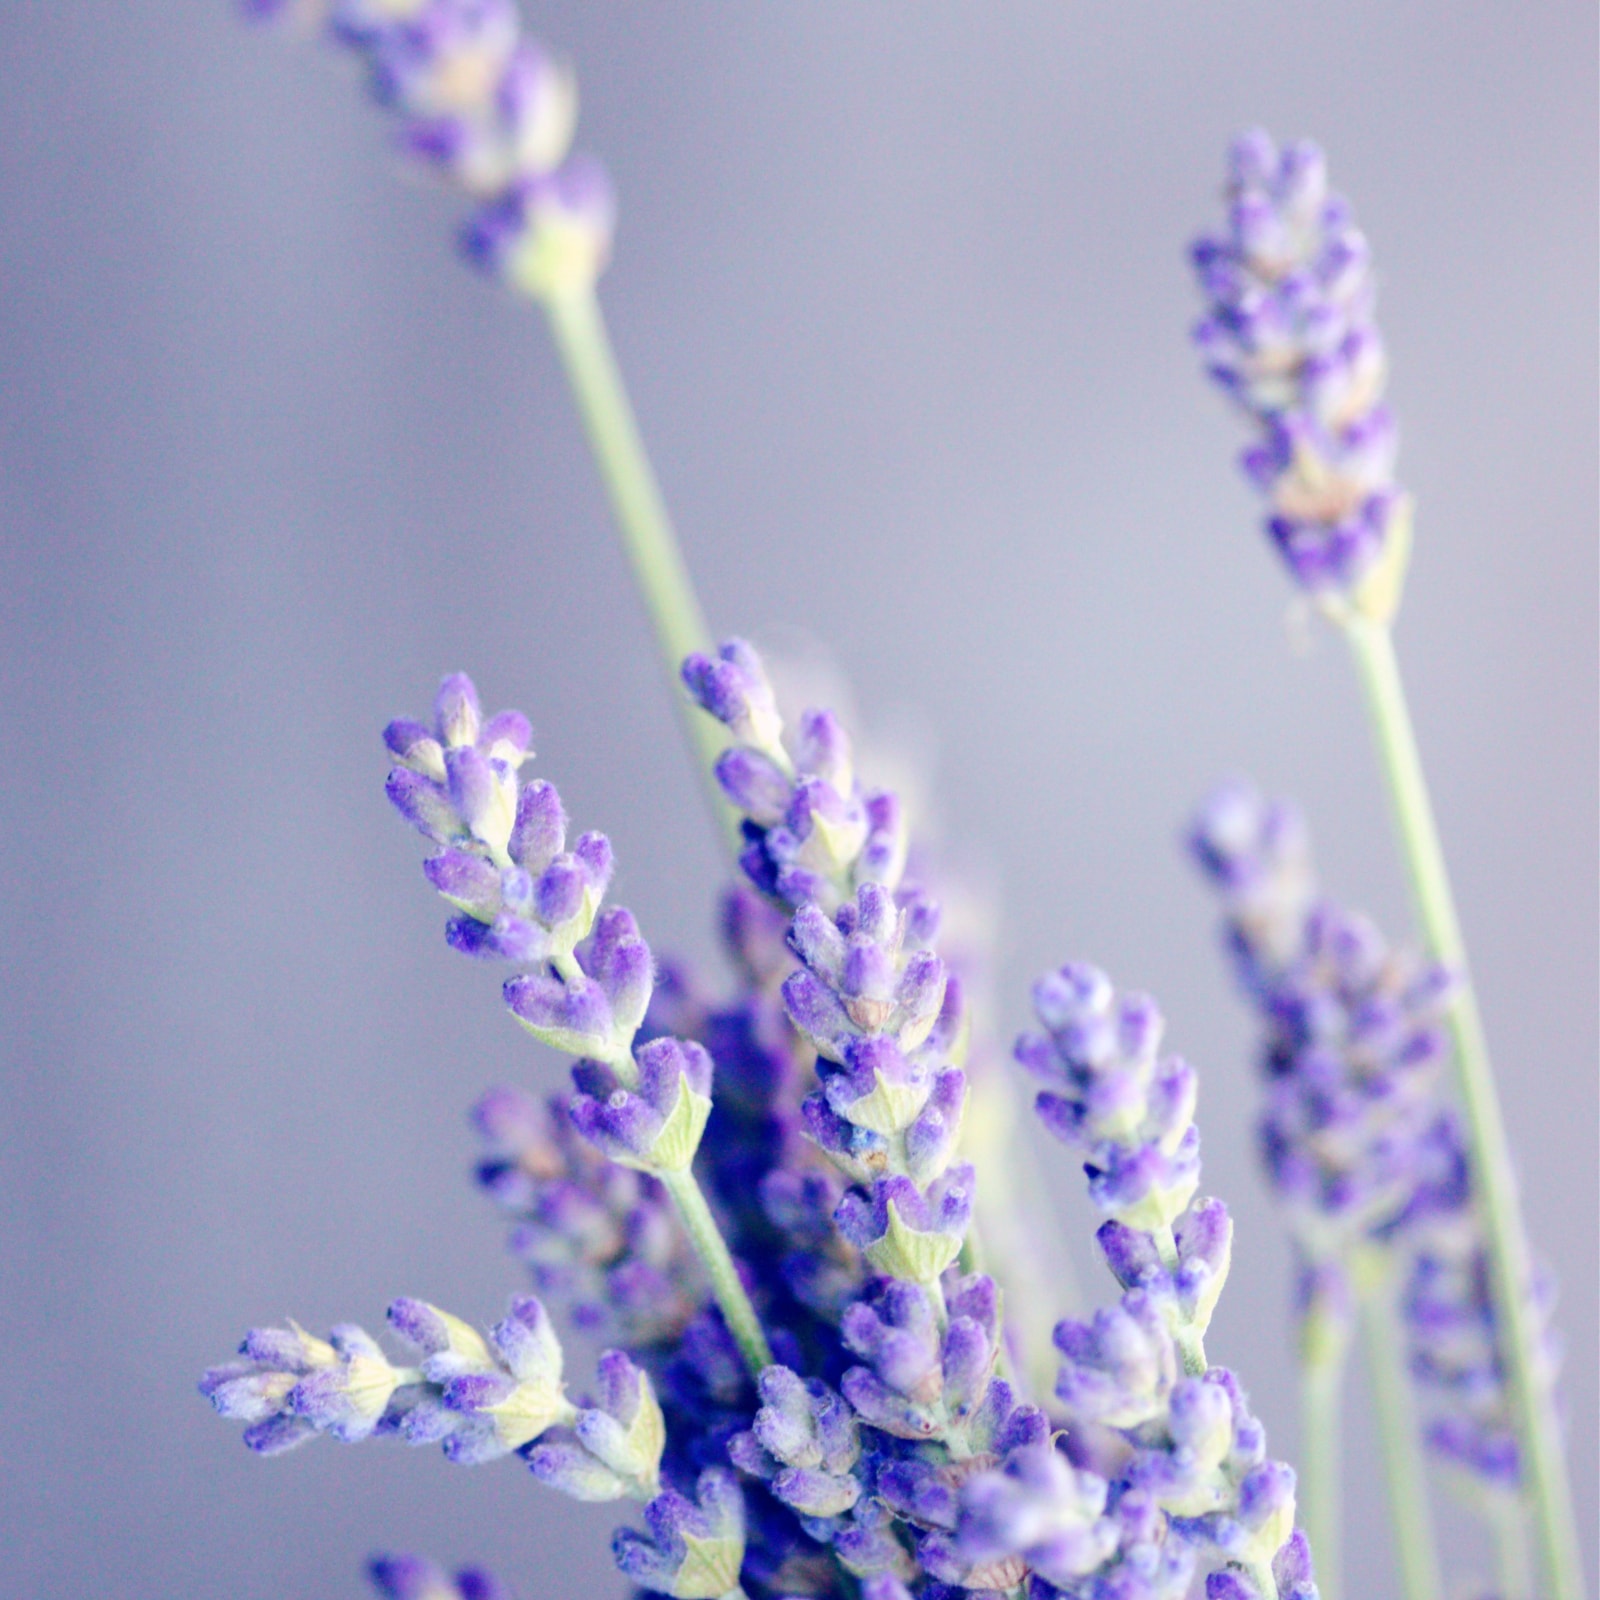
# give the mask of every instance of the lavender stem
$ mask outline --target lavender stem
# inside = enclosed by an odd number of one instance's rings
[[[1551,1388],[1541,1377],[1532,1304],[1528,1292],[1533,1276],[1514,1171],[1486,1040],[1468,970],[1466,951],[1389,626],[1346,609],[1338,615],[1360,672],[1395,813],[1399,842],[1431,954],[1462,977],[1460,992],[1449,1013],[1457,1074],[1479,1180],[1492,1270],[1493,1290],[1538,1535],[1554,1600],[1582,1600],[1584,1585],[1570,1488]]]
[[[591,286],[543,298],[552,334],[573,391],[642,598],[649,613],[678,708],[718,825],[737,848],[737,822],[711,775],[724,743],[713,721],[700,715],[677,691],[679,666],[687,656],[710,649],[710,635],[622,380],[596,294]]]
[[[1342,1530],[1342,1410],[1346,1349],[1342,1340],[1339,1348],[1302,1363],[1302,1435],[1299,1503],[1301,1523],[1316,1554],[1318,1590],[1322,1600],[1341,1600],[1340,1565]]]
[[[659,1176],[673,1198],[688,1235],[710,1279],[713,1294],[753,1378],[758,1378],[764,1369],[773,1364],[773,1354],[720,1231],[691,1168],[662,1172]]]
[[[1388,1498],[1405,1600],[1440,1600],[1443,1590],[1413,1390],[1404,1362],[1405,1340],[1395,1308],[1393,1274],[1384,1271],[1365,1286],[1360,1301],[1366,1355],[1387,1478]]]

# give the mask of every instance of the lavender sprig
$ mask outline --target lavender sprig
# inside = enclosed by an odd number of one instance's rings
[[[1373,322],[1365,250],[1342,203],[1326,198],[1321,153],[1306,145],[1281,154],[1265,134],[1243,135],[1231,152],[1229,233],[1197,244],[1194,257],[1210,307],[1199,341],[1213,356],[1214,375],[1235,393],[1263,430],[1245,465],[1275,498],[1274,533],[1297,578],[1344,633],[1357,663],[1393,807],[1402,854],[1431,956],[1462,981],[1449,1014],[1456,1074],[1480,1191],[1492,1291],[1503,1332],[1506,1373],[1525,1456],[1547,1579],[1556,1600],[1581,1600],[1584,1585],[1570,1483],[1530,1294],[1534,1275],[1494,1073],[1469,974],[1465,944],[1390,631],[1410,554],[1410,506],[1392,480],[1393,425],[1381,405],[1383,355]]]
[[[1227,232],[1200,238],[1191,249],[1197,279],[1209,306],[1194,335],[1210,376],[1257,425],[1257,436],[1241,457],[1245,473],[1269,501],[1268,530],[1299,586],[1317,598],[1339,598],[1382,614],[1396,603],[1409,541],[1410,501],[1395,481],[1396,425],[1383,397],[1387,363],[1376,323],[1369,248],[1343,198],[1329,191],[1323,152],[1307,141],[1281,150],[1258,129],[1239,137],[1229,152]]]
[[[447,940],[462,953],[534,965],[504,982],[504,999],[517,1020],[540,1041],[576,1057],[569,1117],[580,1134],[612,1161],[653,1175],[670,1194],[753,1376],[771,1362],[771,1350],[730,1253],[691,1169],[710,1114],[712,1062],[696,1042],[660,1039],[636,1044],[653,988],[653,959],[629,911],[601,907],[613,863],[609,842],[599,833],[586,833],[567,851],[565,813],[553,785],[519,779],[529,740],[528,721],[517,712],[484,719],[472,680],[459,673],[443,681],[431,727],[408,719],[389,724],[384,737],[395,765],[386,788],[393,804],[438,850],[423,866],[431,883],[459,913],[447,923]]]
[[[1159,1056],[1162,1018],[1147,997],[1117,995],[1104,973],[1073,964],[1041,978],[1033,993],[1042,1031],[1022,1036],[1015,1052],[1022,1065],[1052,1086],[1039,1096],[1039,1113],[1051,1133],[1082,1150],[1091,1197],[1108,1215],[1096,1238],[1124,1292],[1120,1305],[1087,1323],[1063,1322],[1055,1335],[1064,1361],[1055,1394],[1068,1426],[1068,1449],[1075,1466],[1104,1480],[1105,1558],[1078,1582],[1051,1578],[1054,1589],[1072,1595],[1181,1596],[1197,1570],[1209,1570],[1208,1595],[1273,1600],[1315,1596],[1308,1544],[1295,1529],[1295,1474],[1267,1456],[1265,1437],[1232,1373],[1209,1365],[1202,1341],[1228,1273],[1233,1228],[1221,1201],[1195,1198],[1200,1175],[1195,1073],[1185,1062]],[[1059,1469],[1045,1465],[1007,1465],[1001,1478],[983,1477],[967,1492],[969,1540],[1005,1527],[1014,1548],[1067,1486]],[[1091,1486],[1080,1481],[1072,1491],[1087,1505]]]

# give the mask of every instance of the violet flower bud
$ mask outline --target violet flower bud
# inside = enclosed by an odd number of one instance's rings
[[[842,1234],[863,1252],[876,1270],[890,1277],[921,1283],[934,1283],[959,1255],[971,1217],[974,1174],[969,1164],[952,1167],[923,1190],[908,1178],[897,1175],[876,1179],[870,1196],[856,1190],[846,1194],[834,1216]]]
[[[629,1529],[619,1530],[613,1540],[613,1553],[621,1572],[643,1587],[678,1600],[722,1600],[737,1588],[746,1545],[744,1499],[732,1474],[712,1468],[699,1475],[694,1502],[673,1490],[663,1491],[644,1508],[649,1535]]]
[[[406,1373],[393,1367],[370,1336],[353,1323],[336,1326],[325,1342],[291,1322],[287,1328],[251,1329],[239,1349],[243,1359],[207,1370],[198,1386],[221,1416],[247,1423],[243,1442],[256,1453],[276,1455],[322,1432],[346,1442],[357,1442],[379,1431]]]
[[[636,1051],[636,1069],[631,1086],[615,1068],[593,1061],[581,1061],[572,1070],[577,1093],[571,1105],[571,1119],[582,1135],[615,1162],[656,1174],[687,1171],[700,1144],[711,1109],[712,1060],[701,1045],[665,1038],[652,1041]]]
[[[602,1354],[596,1370],[600,1393],[596,1404],[580,1408],[571,1428],[548,1431],[528,1453],[529,1468],[540,1481],[582,1501],[606,1501],[630,1495],[647,1500],[660,1491],[660,1464],[666,1441],[665,1421],[648,1375],[622,1352],[613,1349]]]
[[[530,1296],[514,1297],[507,1316],[490,1330],[487,1340],[467,1323],[423,1301],[400,1298],[389,1307],[390,1325],[423,1352],[422,1373],[429,1382],[440,1386],[440,1405],[458,1419],[444,1440],[445,1453],[454,1461],[471,1465],[524,1448],[554,1424],[571,1422],[576,1413],[562,1390],[562,1348],[539,1301]]]
[[[1053,1339],[1063,1358],[1055,1392],[1072,1421],[1130,1429],[1166,1414],[1180,1368],[1170,1332],[1156,1302],[1146,1291],[1135,1289],[1127,1292],[1118,1306],[1097,1310],[1090,1325],[1066,1320],[1056,1327]]]

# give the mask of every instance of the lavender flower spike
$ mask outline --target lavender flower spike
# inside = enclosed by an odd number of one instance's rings
[[[1387,362],[1373,314],[1374,292],[1367,245],[1343,199],[1329,192],[1323,153],[1309,142],[1280,149],[1258,129],[1236,139],[1230,153],[1227,230],[1201,238],[1191,249],[1196,275],[1209,306],[1194,335],[1210,376],[1256,424],[1259,435],[1241,458],[1245,472],[1269,500],[1268,529],[1300,587],[1316,598],[1348,602],[1381,620],[1393,614],[1409,548],[1410,500],[1395,481],[1396,426],[1383,398]]]
[[[589,158],[568,156],[578,112],[573,74],[536,43],[522,36],[515,0],[337,0],[327,8],[330,37],[363,61],[373,97],[399,118],[398,142],[404,153],[477,201],[480,208],[462,233],[467,255],[512,289],[552,302],[590,291],[608,261],[615,218],[615,205],[603,170]],[[249,9],[259,16],[290,9],[288,0],[254,0]]]
[[[1267,1458],[1265,1437],[1232,1373],[1208,1364],[1202,1338],[1228,1272],[1232,1226],[1220,1201],[1193,1199],[1200,1176],[1195,1073],[1183,1063],[1159,1058],[1162,1018],[1146,997],[1119,997],[1098,969],[1070,964],[1038,981],[1033,994],[1043,1032],[1022,1036],[1015,1052],[1020,1063],[1056,1087],[1039,1097],[1039,1113],[1052,1132],[1086,1150],[1090,1193],[1112,1216],[1098,1233],[1103,1254],[1125,1291],[1119,1307],[1098,1313],[1091,1324],[1063,1322],[1054,1336],[1063,1358],[1056,1394],[1068,1425],[1074,1463],[1106,1479],[1106,1524],[1085,1522],[1093,1484],[1069,1481],[1060,1465],[1045,1457],[1007,1462],[1003,1476],[977,1479],[963,1494],[957,1539],[972,1553],[1012,1552],[1059,1567],[1036,1566],[1050,1582],[1076,1595],[1124,1595],[1179,1600],[1197,1569],[1209,1572],[1207,1594],[1282,1600],[1291,1592],[1311,1596],[1308,1555],[1295,1532],[1295,1473]],[[1053,1528],[1060,1542],[1036,1553],[1027,1544]],[[1095,1586],[1076,1586],[1092,1553]]]

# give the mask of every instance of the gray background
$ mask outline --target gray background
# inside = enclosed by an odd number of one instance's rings
[[[547,1499],[512,1465],[461,1472],[426,1454],[321,1444],[278,1462],[252,1460],[192,1389],[252,1321],[366,1319],[404,1291],[489,1319],[519,1280],[466,1176],[465,1104],[491,1080],[552,1084],[560,1069],[502,1014],[490,975],[448,955],[411,839],[382,803],[381,723],[425,705],[442,670],[470,666],[494,703],[525,706],[574,815],[614,836],[621,890],[659,946],[705,951],[716,856],[636,605],[539,319],[474,280],[450,255],[454,202],[396,178],[382,123],[326,52],[237,28],[221,0],[141,7],[12,0],[0,10],[0,526],[4,529],[6,992],[0,1536],[7,1594],[354,1595],[362,1554],[396,1544],[495,1563],[532,1597],[618,1590],[601,1547],[613,1514]],[[1350,671],[1334,638],[1296,655],[1283,626],[1287,592],[1230,461],[1240,432],[1193,370],[1183,241],[1213,214],[1224,139],[1246,122],[1321,137],[1376,246],[1420,545],[1400,636],[1498,1058],[1534,1236],[1562,1273],[1574,1470],[1592,1570],[1596,1511],[1595,18],[1584,4],[585,5],[566,0],[532,19],[583,71],[583,145],[606,156],[623,197],[618,259],[604,292],[645,425],[715,624],[786,646],[817,639],[852,681],[870,726],[911,728],[932,764],[945,831],[1004,895],[1003,1026],[1019,1024],[1033,971],[1077,953],[1163,998],[1175,1044],[1202,1065],[1208,1184],[1237,1210],[1240,1250],[1211,1349],[1243,1372],[1282,1450],[1295,1447],[1283,1234],[1266,1206],[1250,1143],[1249,1021],[1226,987],[1207,904],[1174,845],[1186,807],[1218,774],[1241,768],[1307,802],[1329,884],[1401,930],[1408,917]],[[1367,1431],[1352,1424],[1350,1594],[1395,1593]],[[1060,1215],[1091,1283],[1086,1208],[1063,1164]]]

